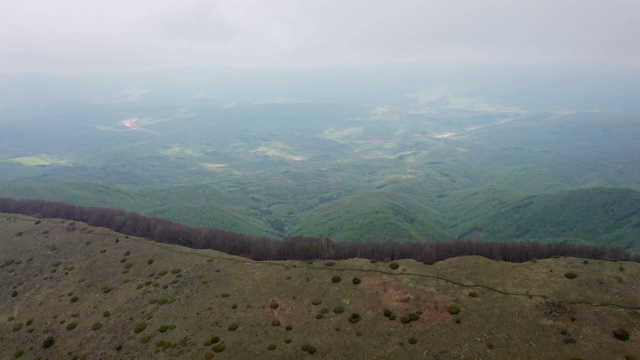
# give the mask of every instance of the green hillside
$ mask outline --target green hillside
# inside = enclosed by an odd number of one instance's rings
[[[419,203],[412,198],[384,191],[374,191],[350,195],[320,206],[300,216],[297,224],[290,233],[317,236],[329,236],[335,240],[350,241],[385,240],[402,240],[413,241],[444,240],[452,238],[436,225],[439,215],[436,211]]]
[[[550,240],[562,238],[575,238],[598,244],[636,250],[640,250],[640,192],[629,189],[605,188],[593,188],[567,191],[553,194],[547,194],[527,197],[506,205],[474,223],[468,221],[466,233],[460,235],[464,237],[474,233],[482,233],[485,239],[510,240],[519,239],[542,240]]]

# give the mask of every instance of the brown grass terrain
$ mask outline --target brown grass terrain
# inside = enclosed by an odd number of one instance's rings
[[[256,262],[210,250],[195,250],[128,237],[111,231],[57,219],[38,219],[16,215],[0,215],[0,358],[47,359],[293,359],[312,358],[339,359],[625,359],[640,358],[640,263],[559,258],[519,264],[492,261],[481,257],[462,257],[427,265],[410,260],[398,261],[399,269],[392,270],[387,263],[358,259],[340,261],[329,267],[326,260],[267,262]],[[612,331],[622,327],[630,334],[627,341],[617,340]],[[420,318],[404,324],[400,318],[413,312]],[[312,354],[300,348],[307,343],[317,350]],[[50,335],[55,342],[45,349],[43,343]],[[448,307],[457,306],[461,312],[452,316]],[[350,322],[353,313],[359,314],[359,322]],[[332,311],[339,305],[345,310],[339,314]],[[332,283],[333,276],[340,276],[341,282]],[[574,279],[566,278],[565,273],[577,274]],[[397,317],[385,317],[385,309]]]

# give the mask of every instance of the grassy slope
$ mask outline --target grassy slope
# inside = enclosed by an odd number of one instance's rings
[[[640,357],[640,294],[635,290],[640,284],[640,264],[562,258],[519,264],[497,262],[477,257],[455,258],[429,266],[411,261],[400,261],[400,269],[393,271],[386,264],[357,259],[339,262],[333,267],[324,266],[322,260],[311,263],[281,262],[254,262],[211,251],[193,250],[126,237],[108,230],[76,224],[77,231],[68,231],[66,221],[45,219],[38,224],[34,218],[1,215],[0,220],[0,280],[3,290],[0,295],[0,356],[12,359],[17,350],[24,350],[23,358],[44,358],[129,359],[203,359],[213,346],[203,343],[216,335],[226,348],[214,358],[296,359],[311,356],[299,349],[307,342],[318,349],[311,357],[326,359],[479,359],[569,359],[576,357],[588,359],[622,359],[626,354]],[[612,336],[612,330],[623,326],[630,334],[630,341],[619,341]],[[403,325],[398,318],[411,312],[421,312],[419,320]],[[56,340],[52,347],[43,350],[41,343],[49,335]],[[446,309],[453,304],[462,309],[458,315],[450,315]],[[392,322],[383,315],[384,308],[399,315]],[[361,321],[354,324],[347,321],[353,312],[361,315]],[[138,334],[133,329],[141,322],[147,327]],[[341,305],[345,312],[337,315],[331,309]],[[579,275],[571,280],[563,276],[567,271]],[[363,282],[354,286],[350,278],[358,276]],[[170,301],[163,306],[152,301],[164,298]],[[342,276],[342,282],[332,283],[331,276]],[[238,323],[237,331],[227,330],[232,323]],[[409,337],[418,340],[414,346],[408,343]],[[280,326],[272,326],[272,320],[280,320]],[[320,300],[321,304],[313,306],[312,299]],[[274,350],[267,350],[269,344],[277,345]],[[279,305],[275,310],[270,305],[273,301]],[[326,309],[322,319],[315,318]],[[139,341],[148,335],[148,343]],[[93,331],[95,323],[103,326]]]

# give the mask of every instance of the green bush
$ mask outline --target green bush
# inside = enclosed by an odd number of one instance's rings
[[[361,283],[361,279],[359,277],[355,277],[352,279],[352,283],[356,285]]]
[[[569,279],[573,279],[577,277],[577,274],[569,272],[568,272],[564,274],[565,277]]]
[[[225,350],[225,343],[223,342],[218,344],[213,347],[214,352],[219,353]]]
[[[315,318],[319,320],[319,319],[323,319],[324,315],[321,313],[317,313],[319,314],[316,314]]]
[[[399,268],[399,264],[395,262],[393,262],[389,264],[389,267],[394,270],[398,269]]]
[[[213,359],[215,355],[213,352],[208,352],[204,354],[204,358],[207,359]]]
[[[92,330],[95,331],[101,329],[103,326],[103,324],[99,322],[95,322],[92,326]]]
[[[223,293],[219,296],[222,298],[228,298],[230,295],[227,293]]]
[[[163,325],[157,330],[162,333],[166,332],[169,328],[169,326],[167,325]]]
[[[154,263],[154,260],[151,258],[150,257],[147,261],[147,264],[150,265]]]
[[[21,323],[17,323],[13,326],[12,330],[13,332],[17,332],[21,330],[23,326],[23,324]]]
[[[312,302],[313,305],[318,305],[322,303],[323,302],[319,299],[313,299]]]
[[[625,354],[624,356],[625,360],[636,360],[636,357],[630,354]]]
[[[70,323],[66,326],[66,328],[69,332],[70,331],[76,328],[77,327],[77,323],[76,322],[72,322]]]
[[[238,329],[239,325],[238,323],[233,323],[228,326],[228,331],[234,331]]]
[[[143,335],[145,336],[141,336],[139,340],[142,344],[146,344],[147,343],[150,341],[151,337],[147,335]]]
[[[34,318],[31,318],[26,321],[26,325],[28,326],[32,324],[34,320]]]
[[[271,351],[276,349],[277,346],[274,344],[270,344],[267,346],[267,350]]]
[[[388,309],[385,309],[383,313],[385,317],[389,317],[392,313],[392,311]]]
[[[623,328],[620,328],[613,330],[613,336],[619,340],[626,341],[629,339],[629,335],[628,331]]]
[[[334,283],[339,283],[341,281],[341,277],[339,276],[333,276],[331,280],[333,284]]]
[[[217,344],[220,340],[221,339],[217,336],[213,336],[211,339],[211,343],[213,344]]]
[[[277,309],[279,306],[279,304],[275,301],[271,301],[270,306],[271,309]]]
[[[110,317],[111,313],[108,311],[104,311],[102,315],[104,316],[102,317],[108,318],[106,317]]]
[[[54,345],[55,341],[53,337],[54,336],[49,336],[44,340],[43,341],[42,348],[46,349],[51,347]]]
[[[354,324],[360,321],[361,318],[359,314],[357,313],[352,313],[351,317],[349,318],[349,322]]]
[[[328,261],[323,264],[326,266],[334,266],[335,264],[335,262],[333,261]]]
[[[449,306],[448,309],[447,309],[450,314],[453,315],[460,313],[461,309],[459,307],[455,306]]]
[[[18,358],[22,356],[24,354],[24,350],[22,349],[17,349],[14,353],[14,358]]]
[[[417,339],[412,337],[413,338],[409,338],[408,341],[409,344],[413,344],[412,345],[417,343]]]
[[[478,296],[478,295],[477,293],[472,291],[473,292],[471,292],[467,295],[470,297],[474,297],[474,298]]]
[[[311,345],[307,343],[301,346],[301,350],[308,352],[310,354],[316,353],[317,349]]]
[[[145,330],[147,326],[147,324],[145,323],[139,323],[141,324],[137,324],[134,329],[134,333],[139,333]]]
[[[280,326],[281,324],[279,320],[274,320],[271,322],[271,326]]]
[[[343,313],[345,309],[344,308],[343,306],[337,306],[333,308],[333,312],[337,314]]]
[[[286,326],[286,331],[291,331],[293,329],[291,325]]]

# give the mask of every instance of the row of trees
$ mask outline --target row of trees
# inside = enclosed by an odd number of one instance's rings
[[[64,203],[39,200],[19,200],[8,198],[0,198],[0,212],[26,215],[42,218],[59,218],[87,223],[92,226],[109,228],[124,234],[151,239],[158,242],[169,243],[195,248],[212,249],[257,260],[288,260],[368,258],[383,261],[402,259],[414,259],[421,262],[432,263],[456,256],[479,255],[490,259],[514,262],[522,262],[559,256],[568,256],[593,259],[615,259],[640,262],[640,254],[633,255],[623,250],[583,244],[520,242],[483,242],[466,240],[423,242],[335,242],[329,238],[303,237],[295,237],[276,240],[265,238],[258,238],[214,228],[193,228],[165,220],[107,208],[85,207]]]

